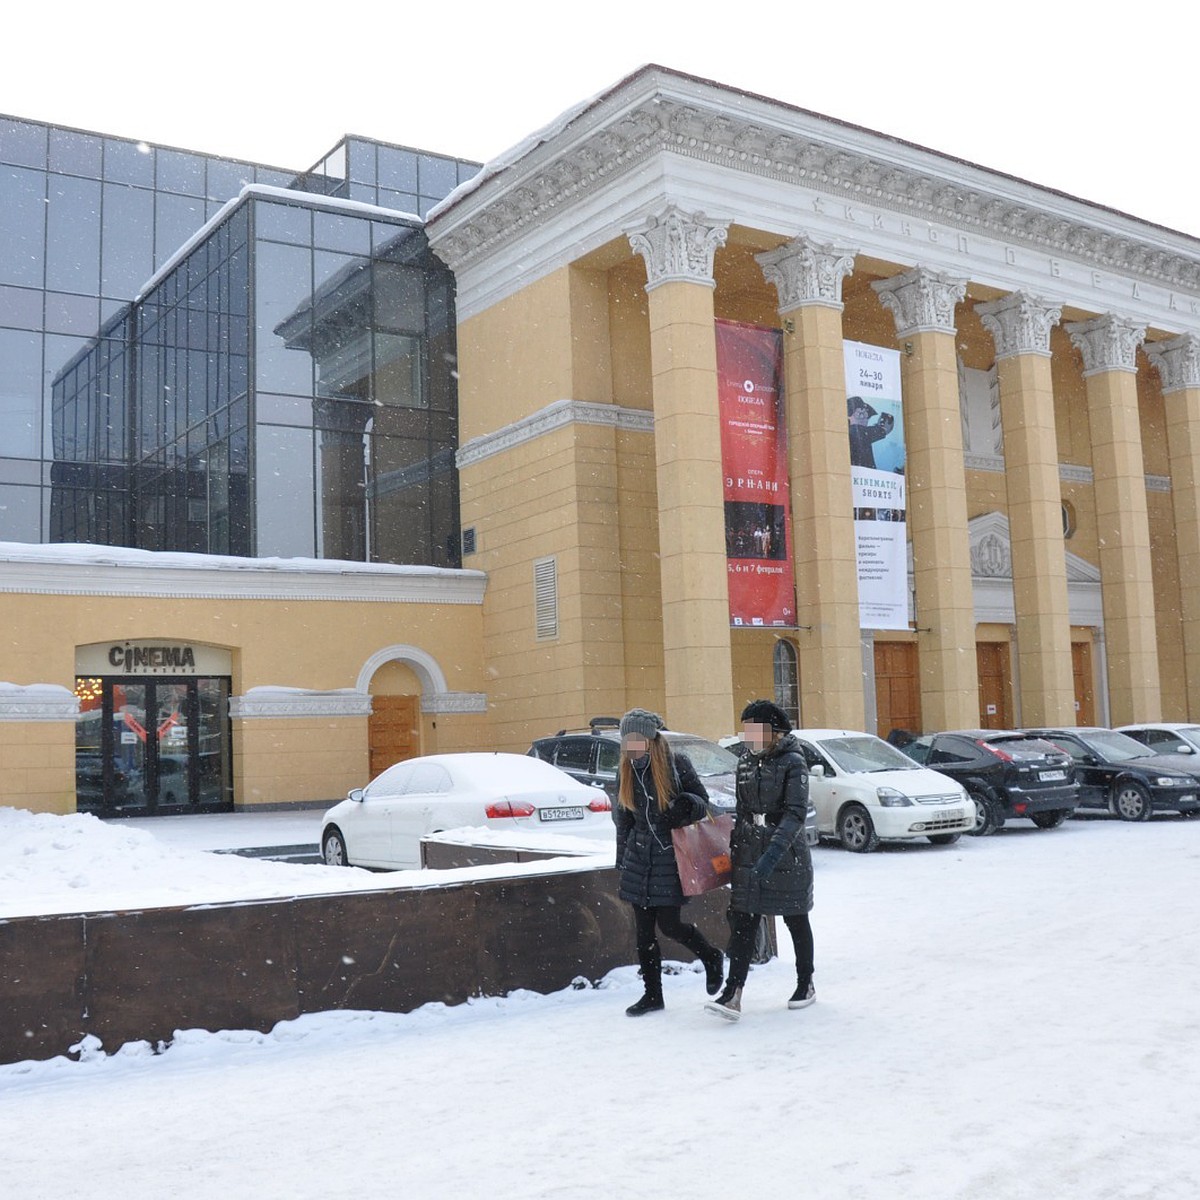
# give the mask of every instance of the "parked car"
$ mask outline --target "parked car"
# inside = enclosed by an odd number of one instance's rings
[[[992,833],[1010,819],[1027,817],[1040,829],[1058,828],[1079,804],[1079,789],[1074,781],[1070,756],[1053,743],[1022,732],[990,730],[947,731],[916,738],[903,747],[904,755],[962,783],[974,806],[973,836],[983,836]]]
[[[1186,816],[1200,811],[1200,780],[1194,772],[1200,771],[1200,764],[1184,756],[1162,755],[1121,732],[1095,727],[1044,729],[1029,732],[1052,741],[1070,755],[1080,792],[1080,807],[1103,809],[1126,821],[1145,821],[1156,810],[1177,811]]]
[[[810,769],[809,789],[820,836],[836,837],[845,849],[860,853],[875,850],[881,839],[909,840],[923,837],[938,845],[952,844],[974,826],[974,811],[963,788],[952,779],[921,767],[879,738],[864,732],[827,729],[802,729],[794,732]]]
[[[1200,725],[1185,723],[1148,723],[1137,725],[1118,726],[1116,732],[1121,732],[1153,750],[1157,754],[1200,755]],[[1195,767],[1200,771],[1200,760]]]
[[[555,735],[535,740],[527,754],[551,763],[577,780],[604,788],[613,807],[617,802],[620,749],[619,721],[614,718],[593,718],[587,730],[560,730]],[[697,735],[665,730],[663,734],[672,749],[686,754],[699,775],[715,811],[732,813],[736,806],[736,778],[737,754],[717,743]],[[810,805],[804,836],[811,847],[818,842],[816,815]]]
[[[421,866],[420,840],[428,834],[466,826],[480,826],[509,830],[556,829],[579,833],[608,827],[610,803],[602,789],[582,784],[549,764],[523,755],[499,753],[464,753],[427,756],[407,760],[388,768],[364,788],[352,790],[347,798],[324,813],[320,846],[325,864],[403,869]]]

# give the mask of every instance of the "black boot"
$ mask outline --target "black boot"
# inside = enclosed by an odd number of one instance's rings
[[[796,990],[788,1002],[788,1008],[793,1011],[811,1006],[815,1001],[815,990],[810,977],[799,978]]]
[[[638,1001],[626,1009],[626,1014],[634,1018],[664,1009],[661,973],[661,950],[656,944],[644,952],[639,951],[639,958],[644,987],[644,995]]]
[[[708,951],[700,955],[705,970],[706,982],[706,991],[708,995],[715,995],[720,991],[724,975],[724,955],[720,950],[714,947],[709,947]]]

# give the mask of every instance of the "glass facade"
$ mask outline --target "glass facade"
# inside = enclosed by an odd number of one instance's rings
[[[450,277],[430,257],[416,224],[314,206],[312,192],[420,214],[477,170],[477,164],[349,137],[308,174],[0,116],[0,540],[93,542],[221,553],[302,554],[428,563],[457,561],[454,471],[453,303]],[[248,183],[298,191],[296,204],[247,199],[178,262],[169,261]],[[311,502],[295,503],[296,487],[308,485]]]
[[[135,303],[121,312],[54,378],[51,539],[217,554],[326,558],[449,566],[459,565],[452,276],[430,253],[420,224],[298,194],[294,201],[250,193]]]

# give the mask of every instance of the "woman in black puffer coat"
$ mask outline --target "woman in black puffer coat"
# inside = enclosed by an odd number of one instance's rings
[[[620,874],[619,896],[634,908],[637,953],[644,984],[644,996],[625,1011],[632,1017],[663,1009],[661,952],[657,931],[692,950],[705,966],[707,990],[711,996],[720,989],[723,971],[723,956],[695,926],[681,921],[681,906],[687,901],[682,891],[671,831],[703,819],[707,814],[707,794],[690,761],[682,754],[674,755],[660,732],[664,723],[655,713],[633,708],[621,720],[622,749],[618,804],[615,810],[617,846],[616,861]]]
[[[792,1010],[807,1007],[816,1000],[813,985],[813,941],[808,915],[813,905],[813,866],[804,831],[808,805],[808,767],[791,733],[791,723],[784,712],[770,701],[753,701],[743,710],[744,738],[749,748],[738,762],[736,818],[731,840],[732,878],[730,964],[724,992],[705,1008],[729,1020],[739,1020],[741,993],[747,979],[752,949],[762,915],[781,916],[789,929],[796,951],[797,989],[787,1004]]]

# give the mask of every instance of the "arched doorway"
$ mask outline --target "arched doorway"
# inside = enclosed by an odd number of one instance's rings
[[[369,773],[371,778],[395,763],[420,755],[426,749],[423,744],[422,699],[446,692],[445,676],[436,660],[424,650],[410,645],[394,645],[376,652],[364,665],[359,674],[355,689],[372,694],[372,713],[368,720]]]

